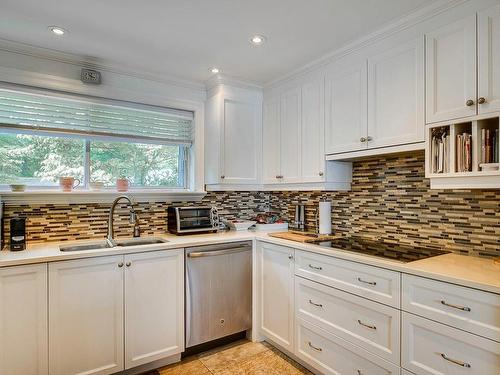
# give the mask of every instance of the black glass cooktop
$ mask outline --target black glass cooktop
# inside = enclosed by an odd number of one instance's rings
[[[317,241],[312,243],[325,247],[329,247],[375,256],[406,263],[436,256],[448,253],[447,251],[432,249],[413,247],[406,245],[400,245],[396,243],[384,242],[372,240],[354,236],[349,237],[344,237],[326,241]]]

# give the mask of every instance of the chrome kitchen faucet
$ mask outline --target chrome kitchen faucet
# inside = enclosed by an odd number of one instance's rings
[[[131,207],[130,212],[129,222],[134,224],[134,232],[133,237],[140,237],[140,233],[138,223],[138,219],[132,201],[128,196],[123,195],[117,197],[113,202],[110,209],[108,221],[108,231],[106,240],[111,247],[115,247],[116,243],[114,239],[114,212],[115,208],[119,201],[123,199],[127,201]]]

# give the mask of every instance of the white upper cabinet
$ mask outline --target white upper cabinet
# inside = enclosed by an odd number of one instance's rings
[[[54,375],[81,374],[112,374],[124,370],[124,316],[123,293],[123,256],[108,256],[95,258],[56,262],[49,264],[49,374]]]
[[[205,182],[210,185],[225,184],[235,185],[240,184],[259,184],[261,179],[262,147],[262,94],[255,90],[237,88],[221,84],[213,88],[209,93],[209,97],[206,102],[205,135]]]
[[[424,141],[424,120],[423,116],[424,96],[424,41],[421,37],[388,49],[383,52],[368,59],[368,125],[367,140],[369,148],[391,146]]]
[[[281,136],[280,159],[281,166],[280,181],[288,183],[301,182],[301,92],[300,88],[294,88],[282,94],[281,99]]]
[[[126,255],[124,260],[125,268],[125,368],[130,368],[180,353],[184,350],[184,249],[175,249],[173,250],[149,252]]]
[[[257,105],[253,102],[248,101],[228,99],[224,98],[223,103],[223,124],[221,134],[221,166],[222,178],[224,183],[230,183],[241,184],[245,183],[254,184],[259,182],[259,163],[261,151],[260,150],[261,114],[260,103]]]
[[[341,67],[335,65],[331,67],[326,75],[325,88],[325,93],[326,111],[325,116],[326,120],[325,141],[325,149],[328,154],[338,153],[366,149],[367,145],[366,141],[367,125],[367,64],[365,59],[361,63],[353,64],[347,64]]]
[[[263,137],[263,182],[266,184],[279,182],[280,170],[280,148],[281,142],[280,119],[280,99],[275,97],[267,99],[264,103],[264,114]]]
[[[324,83],[320,79],[305,83],[302,87],[302,116],[301,123],[302,127],[301,138],[301,161],[302,181],[307,182],[320,182],[325,180],[324,124]]]
[[[48,356],[47,299],[47,264],[9,267],[0,269],[0,374],[19,375],[48,375]]]
[[[476,15],[474,14],[426,34],[426,123],[431,123],[476,115]]]
[[[494,7],[478,13],[478,110],[480,114],[495,111],[500,111],[500,4]]]

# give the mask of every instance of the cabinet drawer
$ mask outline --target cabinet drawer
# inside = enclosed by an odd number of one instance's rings
[[[379,375],[399,375],[400,371],[399,367],[376,356],[340,338],[330,334],[324,331],[312,324],[297,318],[296,333],[296,355],[302,360],[315,368],[322,373],[335,375],[344,374]]]
[[[500,371],[500,343],[471,334],[430,320],[411,314],[403,312],[402,366],[418,375],[498,375]]]
[[[304,279],[296,276],[295,283],[296,309],[296,316],[310,322],[327,331],[351,342],[367,350],[399,365],[400,361],[400,311],[390,307],[329,287]]]
[[[327,256],[301,251],[296,251],[295,274],[311,280],[315,281],[379,302],[398,308],[400,307],[400,273],[358,263]]]
[[[404,274],[403,279],[403,288],[402,305],[404,310],[410,312],[495,340],[500,342],[500,295],[490,293],[415,276]]]

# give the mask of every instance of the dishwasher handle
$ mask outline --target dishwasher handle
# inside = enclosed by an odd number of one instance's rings
[[[251,246],[246,245],[242,245],[242,246],[219,250],[206,251],[196,252],[192,252],[187,254],[187,257],[192,258],[197,258],[213,256],[218,256],[230,254],[244,251],[251,250]]]

